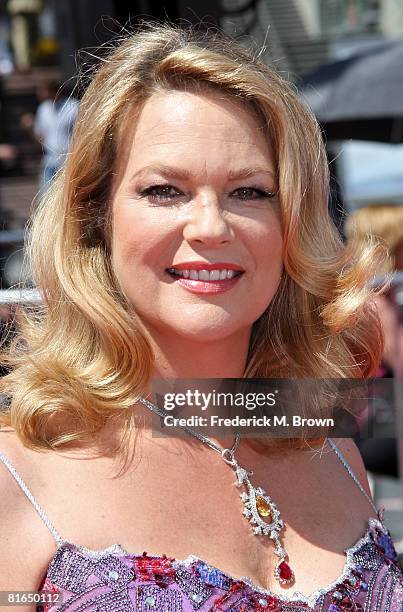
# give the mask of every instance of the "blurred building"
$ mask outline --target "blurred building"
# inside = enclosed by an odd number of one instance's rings
[[[403,37],[403,3],[399,0],[257,0],[250,2],[238,0],[222,0],[223,15],[222,24],[225,31],[230,34],[241,37],[245,35],[252,37],[256,49],[261,50],[264,57],[293,80],[326,62],[337,58],[346,57],[356,51],[372,45],[383,38]],[[245,44],[250,44],[246,38]],[[262,44],[267,48],[262,50]]]

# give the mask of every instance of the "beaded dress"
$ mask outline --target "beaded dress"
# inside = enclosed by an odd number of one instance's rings
[[[55,540],[56,552],[47,569],[38,589],[49,595],[49,603],[37,606],[37,612],[128,612],[132,611],[185,612],[254,612],[303,612],[309,610],[317,612],[361,611],[370,612],[403,612],[403,572],[397,561],[397,555],[389,533],[383,522],[383,510],[377,511],[370,499],[378,518],[370,518],[364,535],[347,550],[344,571],[334,582],[316,591],[307,597],[298,592],[288,595],[278,595],[254,585],[248,578],[236,579],[192,555],[183,560],[162,556],[130,553],[117,544],[100,551],[94,551],[63,539],[51,522],[9,460],[0,452],[0,459],[8,469],[45,523]],[[327,441],[363,494],[369,499],[345,458],[332,440]]]

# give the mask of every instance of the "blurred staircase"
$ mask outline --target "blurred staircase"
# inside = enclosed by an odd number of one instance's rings
[[[322,38],[316,39],[312,38],[307,32],[305,24],[293,0],[265,0],[271,27],[276,31],[276,36],[279,40],[282,48],[286,57],[287,66],[291,73],[291,77],[299,76],[309,72],[328,60],[328,41]]]
[[[290,80],[298,79],[302,75],[311,71],[329,59],[329,47],[328,40],[321,38],[316,38],[309,33],[296,4],[295,0],[256,0],[248,2],[244,0],[221,0],[222,6],[221,26],[226,33],[239,39],[245,46],[250,47],[250,36],[253,42],[252,49],[259,54],[262,60],[270,64]]]

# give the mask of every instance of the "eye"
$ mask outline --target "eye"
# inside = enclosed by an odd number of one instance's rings
[[[167,184],[159,185],[154,185],[141,190],[139,193],[141,197],[147,197],[151,201],[157,202],[161,201],[174,199],[175,198],[184,194],[171,185]]]
[[[177,199],[185,194],[172,185],[168,184],[161,184],[159,185],[152,185],[139,191],[140,197],[146,198],[151,202],[168,202]],[[242,187],[233,191],[230,195],[230,197],[243,201],[252,200],[259,200],[269,198],[274,198],[277,194],[274,192],[266,191],[256,187]]]
[[[254,187],[242,187],[235,190],[231,193],[231,197],[237,198],[241,200],[253,200],[267,198],[274,198],[277,194],[274,192],[267,191]]]

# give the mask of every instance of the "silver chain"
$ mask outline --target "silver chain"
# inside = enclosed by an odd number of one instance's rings
[[[262,487],[255,487],[250,480],[249,476],[253,476],[253,472],[239,465],[235,457],[235,453],[240,441],[240,432],[236,433],[235,440],[231,448],[222,448],[209,438],[186,426],[177,425],[187,433],[220,454],[223,461],[233,469],[236,475],[236,487],[243,487],[244,491],[240,495],[244,507],[243,514],[251,524],[254,535],[268,537],[273,540],[275,547],[275,553],[280,559],[275,566],[274,575],[280,583],[288,583],[294,580],[294,574],[286,561],[287,553],[280,541],[280,534],[285,526],[277,507]],[[143,398],[138,400],[151,411],[164,418],[169,413]],[[281,569],[284,565],[288,570],[290,575],[284,579],[281,575]],[[267,514],[262,514],[259,509],[262,503]],[[267,515],[271,517],[270,523],[265,522],[263,517]]]
[[[234,442],[231,448],[223,448],[218,445],[209,438],[190,428],[189,427],[180,425],[179,427],[185,431],[190,435],[196,438],[201,442],[220,454],[225,462],[231,465],[234,465],[235,452],[239,445],[240,441],[240,436],[239,432],[236,433]],[[147,407],[147,408],[161,417],[164,417],[170,414],[170,413],[160,408],[145,398],[141,397],[138,401]]]

